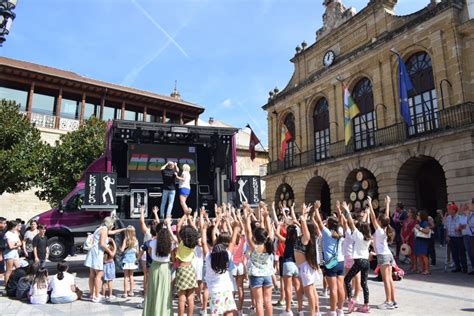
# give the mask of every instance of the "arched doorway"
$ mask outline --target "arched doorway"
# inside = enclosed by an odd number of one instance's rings
[[[424,209],[432,216],[436,216],[436,209],[444,209],[447,203],[447,191],[445,174],[443,168],[436,159],[428,156],[418,156],[407,160],[399,170],[397,179],[398,200],[408,206],[415,206],[419,209]]]
[[[330,200],[331,202],[330,193],[330,189],[328,184],[325,179],[319,176],[315,176],[308,183],[305,190],[305,203],[313,203],[317,200],[321,200],[321,209],[323,213],[328,217],[331,213],[331,209]]]
[[[280,206],[285,207],[290,207],[294,202],[294,194],[293,190],[291,186],[285,183],[283,183],[277,188],[274,201],[275,201],[276,207]]]
[[[375,176],[368,170],[364,168],[360,168],[351,171],[346,179],[344,188],[345,192],[345,198],[351,210],[355,210],[364,208],[367,204],[367,196],[371,196],[373,201],[373,206],[376,211],[380,206],[378,191],[378,185]]]

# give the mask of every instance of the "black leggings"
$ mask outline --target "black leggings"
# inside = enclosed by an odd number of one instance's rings
[[[368,259],[354,259],[354,263],[353,265],[345,277],[344,280],[346,291],[349,299],[352,298],[352,289],[351,282],[358,272],[361,272],[361,286],[363,290],[364,300],[364,304],[369,304],[369,291],[367,283],[368,273],[370,265]]]

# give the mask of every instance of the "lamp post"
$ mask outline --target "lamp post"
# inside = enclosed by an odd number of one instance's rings
[[[0,47],[6,39],[6,37],[9,33],[12,23],[16,16],[16,14],[12,11],[16,8],[17,0],[0,0]]]

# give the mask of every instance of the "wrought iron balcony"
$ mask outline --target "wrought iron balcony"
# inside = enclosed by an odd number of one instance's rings
[[[407,141],[432,134],[441,133],[450,130],[465,127],[474,124],[474,102],[467,102],[444,109],[436,112],[436,124],[432,124],[433,128],[417,133],[410,133],[405,122],[398,123],[387,127],[375,130],[374,134],[375,142],[375,146],[362,150],[357,150],[357,153],[365,152],[385,146],[401,144]],[[352,155],[356,152],[353,137],[346,147],[344,140],[329,144],[329,158],[322,160],[315,160],[315,154],[314,149],[296,154],[293,157],[291,166],[280,160],[272,161],[267,164],[267,175],[276,174],[285,170],[309,166],[319,163],[331,161],[332,159]]]

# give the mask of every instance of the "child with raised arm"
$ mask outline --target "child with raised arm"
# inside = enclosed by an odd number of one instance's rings
[[[354,241],[353,250],[353,255],[352,255],[354,262],[352,266],[345,276],[344,280],[346,291],[348,298],[348,313],[352,313],[356,306],[356,300],[353,298],[351,282],[354,277],[360,272],[361,278],[361,284],[364,296],[364,305],[357,308],[356,312],[368,313],[370,312],[369,301],[369,289],[367,284],[368,272],[370,267],[369,260],[369,247],[372,239],[371,236],[370,224],[366,222],[367,216],[367,212],[364,213],[360,221],[355,224],[350,213],[347,203],[344,201],[342,205],[349,229],[352,233],[350,238]]]
[[[232,277],[229,270],[229,265],[232,258],[232,251],[235,247],[237,237],[240,231],[240,227],[235,227],[229,247],[221,243],[218,243],[212,247],[212,251],[210,251],[207,243],[207,225],[201,216],[201,236],[203,252],[206,264],[205,278],[210,296],[210,305],[211,315],[218,315],[231,316],[237,310],[233,296],[232,290],[233,286],[232,281]]]
[[[344,257],[342,253],[343,230],[340,224],[342,220],[339,212],[337,218],[333,216],[328,217],[327,222],[327,227],[325,227],[321,219],[319,212],[321,205],[320,201],[316,201],[314,205],[315,211],[315,220],[321,232],[323,241],[323,260],[324,274],[328,283],[330,294],[330,311],[328,315],[333,316],[337,315],[338,316],[343,315],[343,306],[345,297],[344,282]]]
[[[272,290],[273,286],[272,277],[274,273],[273,264],[273,239],[274,233],[270,223],[268,211],[264,207],[258,216],[262,216],[265,228],[261,227],[257,227],[252,231],[250,218],[252,216],[249,211],[248,204],[244,209],[246,221],[246,233],[248,244],[250,251],[248,269],[249,281],[252,295],[255,301],[257,316],[263,316],[265,311],[265,315],[273,316],[272,297]]]
[[[393,241],[394,237],[394,231],[390,225],[389,209],[391,200],[388,195],[385,199],[385,211],[381,212],[377,218],[373,209],[372,203],[372,199],[369,195],[368,199],[368,203],[370,214],[371,222],[375,230],[373,237],[374,241],[374,246],[377,257],[377,261],[381,272],[385,291],[386,299],[384,303],[378,305],[378,309],[392,309],[397,308],[397,304],[395,300],[395,288],[392,276],[392,265],[394,262],[393,256],[388,246],[388,243]]]
[[[178,223],[178,236],[179,243],[176,252],[176,278],[175,282],[178,293],[178,315],[180,316],[184,315],[187,301],[187,305],[188,315],[192,315],[194,307],[194,293],[197,286],[195,270],[192,264],[195,248],[198,244],[199,234],[194,224],[192,216],[185,214]]]

